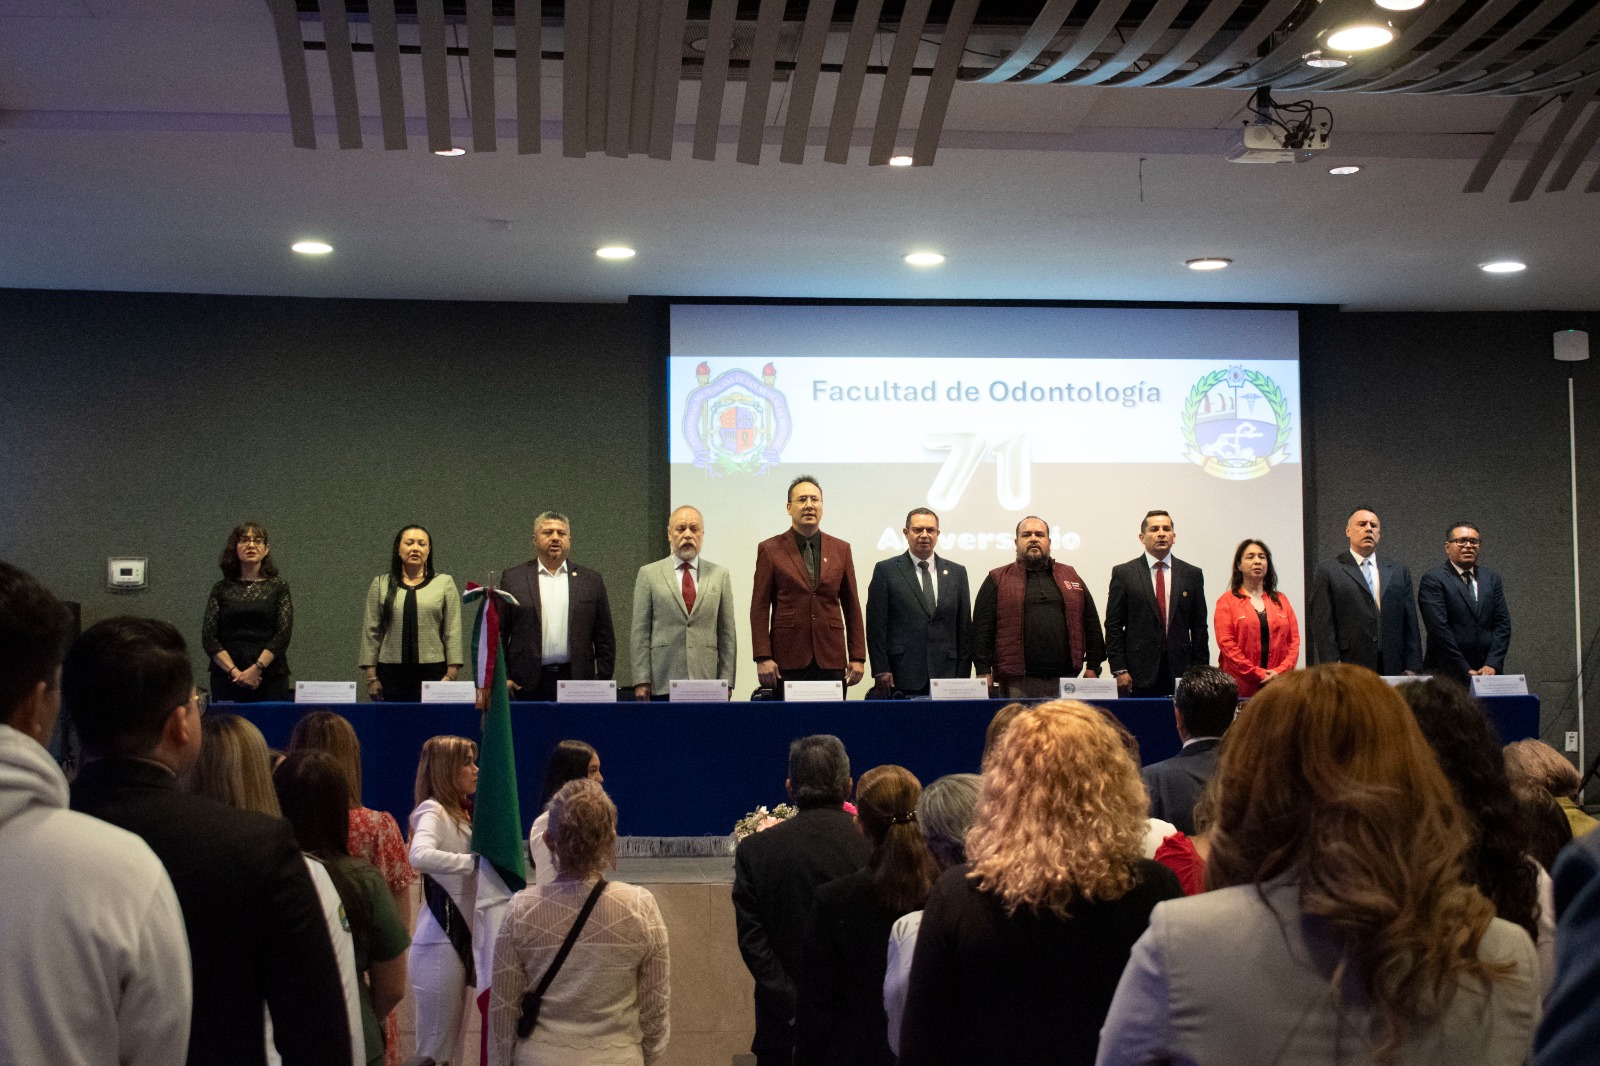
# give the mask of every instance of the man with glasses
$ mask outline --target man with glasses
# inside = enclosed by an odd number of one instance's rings
[[[1465,682],[1469,676],[1503,673],[1511,636],[1511,620],[1499,574],[1478,564],[1481,542],[1480,532],[1473,523],[1457,522],[1450,526],[1445,545],[1446,562],[1424,573],[1418,586],[1418,604],[1428,640],[1424,667],[1434,673],[1450,676]]]

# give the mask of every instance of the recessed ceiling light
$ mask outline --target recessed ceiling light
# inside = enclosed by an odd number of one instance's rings
[[[635,249],[626,246],[612,245],[598,248],[595,254],[599,257],[604,259],[619,260],[633,258],[636,253]]]
[[[1350,53],[1370,50],[1389,43],[1394,37],[1393,30],[1386,25],[1374,23],[1358,23],[1342,27],[1331,33],[1327,39],[1327,46],[1336,51]]]
[[[888,162],[890,166],[899,167],[908,167],[913,165],[914,161],[912,156],[908,155],[897,155],[891,157]]]
[[[1358,165],[1343,165],[1330,168],[1328,172],[1330,175],[1343,176],[1352,175],[1358,173],[1362,168]]]
[[[1427,0],[1376,0],[1377,6],[1388,10],[1399,11],[1410,11],[1422,6]]]
[[[928,267],[937,266],[945,262],[946,257],[940,253],[929,251],[908,253],[903,260],[910,265],[920,267]]]
[[[443,157],[458,157],[466,154],[466,149],[454,146],[447,149],[435,150],[433,154]]]
[[[1345,67],[1349,64],[1346,59],[1325,54],[1322,50],[1318,49],[1304,54],[1302,58],[1307,66],[1320,69],[1333,69]]]
[[[291,246],[291,251],[305,255],[325,255],[334,251],[333,246],[322,241],[312,240],[295,241]]]
[[[1527,268],[1527,263],[1517,260],[1496,260],[1479,264],[1481,270],[1495,274],[1507,274],[1521,272]]]
[[[1233,263],[1231,259],[1222,257],[1202,257],[1185,261],[1185,265],[1192,270],[1201,271],[1212,271],[1224,269]]]

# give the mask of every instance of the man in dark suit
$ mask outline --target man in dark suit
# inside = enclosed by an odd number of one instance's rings
[[[847,687],[857,684],[864,676],[866,656],[862,612],[849,544],[819,531],[823,510],[822,492],[815,478],[802,474],[789,485],[787,506],[792,529],[759,543],[750,613],[753,652],[760,684],[782,697],[781,682],[788,680],[842,680]]]
[[[570,563],[571,531],[567,516],[548,510],[535,518],[533,536],[536,558],[505,571],[500,586],[518,601],[500,608],[504,642],[507,649],[508,684],[515,699],[555,701],[558,680],[611,680],[615,663],[615,636],[604,580],[596,570]]]
[[[319,897],[287,821],[233,808],[179,790],[178,780],[200,757],[202,703],[193,686],[191,659],[181,635],[168,622],[117,616],[93,625],[73,646],[63,668],[62,692],[88,760],[71,787],[72,808],[123,828],[144,839],[166,867],[182,910],[192,959],[193,1011],[188,1050],[190,1066],[257,1066],[266,1062],[262,1007],[270,1010],[275,1044],[286,1066],[350,1063],[351,1043],[339,973]]]
[[[1577,839],[1564,849],[1551,871],[1557,925],[1555,937],[1556,973],[1546,999],[1534,1042],[1534,1066],[1587,1066],[1594,1061],[1596,1047],[1600,1045],[1600,953],[1593,948],[1600,933],[1600,833],[1591,833]]]
[[[1122,693],[1136,697],[1171,697],[1175,679],[1191,666],[1204,665],[1209,661],[1208,603],[1205,597],[1202,570],[1171,555],[1176,536],[1173,520],[1166,511],[1152,510],[1141,520],[1139,539],[1145,550],[1141,556],[1113,568],[1105,618],[1106,644],[1110,668]]]
[[[1453,677],[1466,684],[1469,675],[1493,675],[1503,672],[1511,638],[1511,620],[1499,574],[1478,564],[1482,535],[1472,523],[1459,522],[1449,527],[1445,549],[1447,562],[1426,572],[1419,581],[1417,598],[1421,619],[1428,638],[1424,666],[1431,672]]]
[[[908,696],[928,695],[931,678],[965,678],[971,674],[971,657],[967,642],[971,614],[967,572],[963,566],[938,557],[934,551],[939,535],[939,516],[925,507],[910,511],[904,531],[909,551],[876,564],[869,586],[866,613],[867,641],[877,688],[883,696],[897,690]]]
[[[1379,518],[1370,507],[1362,506],[1351,512],[1345,530],[1350,549],[1317,567],[1310,593],[1311,663],[1342,662],[1364,666],[1386,676],[1420,673],[1422,666],[1421,636],[1409,569],[1402,564],[1377,558],[1376,550],[1381,534]]]
[[[732,896],[741,955],[755,980],[756,1029],[752,1047],[758,1066],[790,1066],[793,1031],[803,934],[817,887],[865,867],[871,850],[843,806],[851,791],[849,759],[841,740],[828,734],[796,739],[790,746],[786,790],[798,813],[783,823],[745,837],[737,846]]]
[[[1214,666],[1192,666],[1181,675],[1174,702],[1176,728],[1184,747],[1174,757],[1143,767],[1142,774],[1150,799],[1150,817],[1170,822],[1187,835],[1195,835],[1194,807],[1217,768],[1221,739],[1238,710],[1238,685],[1234,678]]]

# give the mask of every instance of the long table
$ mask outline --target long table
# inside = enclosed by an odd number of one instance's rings
[[[783,803],[788,745],[794,738],[813,733],[834,733],[846,744],[854,774],[884,762],[904,765],[926,783],[944,774],[977,770],[987,723],[1005,700],[941,701],[914,700],[835,703],[643,703],[589,704],[513,703],[511,715],[524,829],[534,819],[546,760],[555,743],[564,738],[584,739],[599,751],[606,787],[619,809],[619,834],[634,836],[717,836],[729,834],[737,820],[757,806]],[[257,724],[271,747],[285,747],[294,723],[310,710],[333,710],[349,719],[361,741],[365,804],[392,813],[404,829],[411,809],[418,752],[427,738],[445,733],[479,739],[481,715],[469,705],[368,703],[334,706],[286,703],[214,704],[216,712],[234,712]],[[1122,699],[1101,702],[1137,737],[1145,764],[1168,758],[1180,748],[1170,699]],[[1503,742],[1539,736],[1538,696],[1483,699]]]

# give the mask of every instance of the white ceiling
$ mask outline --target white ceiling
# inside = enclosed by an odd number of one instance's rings
[[[806,164],[781,165],[774,128],[760,167],[733,162],[742,86],[729,83],[717,162],[688,159],[699,83],[682,83],[674,160],[561,157],[561,67],[547,61],[543,83],[544,152],[517,156],[509,62],[497,80],[501,151],[444,160],[425,151],[415,56],[405,58],[413,147],[384,152],[373,105],[365,150],[335,149],[324,56],[308,53],[322,148],[293,149],[273,29],[264,0],[0,0],[0,286],[427,299],[616,301],[635,294],[771,296],[1315,302],[1365,309],[1600,309],[1600,194],[1582,193],[1597,164],[1584,164],[1568,191],[1509,204],[1526,140],[1482,195],[1459,191],[1509,103],[1503,98],[1322,94],[1337,119],[1327,159],[1294,166],[1246,166],[1223,161],[1222,149],[1244,110],[1245,93],[1210,90],[957,85],[935,166],[903,169],[864,165],[875,101],[871,76],[849,165],[822,163],[820,146],[833,88],[824,74]],[[1501,255],[1527,259],[1524,275],[1487,277],[1476,264]],[[338,248],[323,261],[292,255],[289,242],[317,235]],[[1181,262],[1199,255],[1231,256],[1236,265],[1220,274],[1193,274]],[[900,257],[919,248],[945,252],[949,261],[933,271],[905,267]],[[616,241],[639,249],[631,262],[600,262],[592,250]],[[471,144],[458,81],[453,106],[459,144]],[[360,100],[376,101],[369,65],[357,56]],[[1333,162],[1364,165],[1352,179],[1327,175]],[[774,90],[768,119],[782,122],[784,91]],[[920,112],[915,83],[907,115]]]

